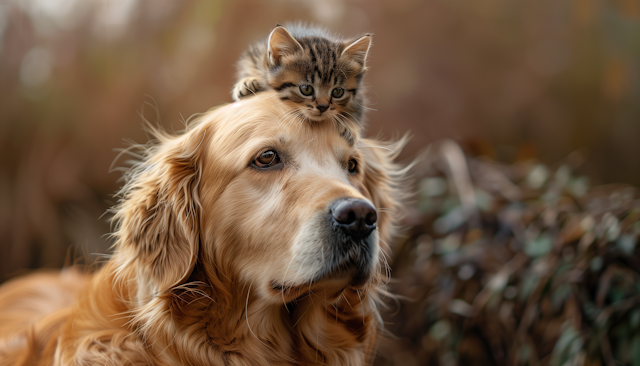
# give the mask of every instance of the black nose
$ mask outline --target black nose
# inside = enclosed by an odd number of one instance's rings
[[[365,239],[376,228],[377,214],[376,209],[368,201],[361,199],[349,198],[336,200],[331,207],[331,212],[334,223],[343,230],[344,233],[356,239]]]
[[[328,109],[329,105],[327,104],[319,104],[318,106],[317,104],[317,109],[322,113]]]

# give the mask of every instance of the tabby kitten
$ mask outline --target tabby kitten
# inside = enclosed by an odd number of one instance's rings
[[[354,41],[344,41],[330,35],[323,30],[301,26],[288,26],[289,30],[277,24],[267,39],[253,45],[243,54],[238,62],[238,81],[233,88],[232,97],[236,101],[246,96],[271,88],[279,92],[280,99],[294,105],[299,116],[314,122],[329,120],[342,123],[353,121],[360,125],[364,102],[361,84],[366,68],[366,59],[371,43],[371,35],[366,34]]]

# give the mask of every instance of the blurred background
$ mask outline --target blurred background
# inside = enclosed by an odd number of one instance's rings
[[[267,36],[274,24],[298,20],[319,24],[345,36],[374,35],[365,81],[372,110],[367,116],[368,136],[390,138],[411,131],[413,138],[399,159],[406,163],[431,144],[435,155],[417,168],[414,177],[419,193],[404,222],[409,229],[395,251],[394,274],[406,276],[412,287],[395,289],[415,301],[385,316],[394,335],[381,348],[378,364],[517,364],[640,364],[640,331],[640,313],[633,315],[636,327],[621,331],[624,347],[604,350],[587,342],[614,328],[597,328],[592,339],[587,333],[593,324],[581,318],[568,325],[564,320],[538,338],[521,325],[531,311],[542,314],[541,308],[528,309],[526,292],[519,309],[515,296],[505,296],[515,315],[510,330],[477,332],[478,324],[463,319],[477,319],[477,308],[494,304],[487,300],[472,300],[453,306],[458,282],[477,280],[475,296],[524,249],[527,257],[517,268],[541,268],[537,261],[556,254],[560,260],[579,258],[577,248],[569,258],[553,239],[565,226],[547,230],[551,222],[543,215],[564,196],[582,196],[591,187],[614,182],[640,186],[640,2],[636,0],[427,0],[225,1],[201,0],[0,0],[0,282],[32,268],[57,267],[80,253],[105,253],[110,243],[104,236],[110,229],[105,210],[115,203],[112,195],[119,187],[120,172],[109,172],[120,148],[127,146],[124,139],[146,143],[139,113],[177,132],[189,116],[229,101],[237,57],[250,43]],[[611,190],[600,195],[605,201],[593,214],[585,214],[591,199],[563,218],[588,218],[583,235],[603,221],[601,254],[588,254],[602,262],[592,277],[595,285],[611,259],[620,268],[618,257],[607,256],[610,244],[634,259],[623,259],[623,269],[631,271],[621,298],[607,298],[609,283],[596,308],[638,295],[635,247],[640,228],[633,220],[636,191]],[[489,246],[499,229],[489,230],[485,222],[511,222],[514,201],[520,204],[519,218],[526,217],[528,197],[537,202],[523,228],[541,220],[536,232],[520,240],[513,229],[506,235],[515,241],[503,255],[490,259],[490,266],[445,260],[446,254],[482,239]],[[452,177],[447,166],[460,163],[468,167],[480,212],[471,213],[461,197],[462,183]],[[446,304],[434,311],[432,293],[448,292]],[[566,314],[564,296],[547,314]],[[495,288],[519,291],[519,285],[508,281]],[[455,217],[471,218],[478,220],[461,228]],[[584,292],[595,298],[599,290],[585,282]],[[617,235],[606,234],[613,221],[621,227]],[[613,198],[628,206],[607,210]],[[502,181],[481,189],[488,176]],[[497,341],[486,333],[502,333]],[[145,102],[158,105],[158,113],[148,106]],[[448,268],[451,278],[438,274]],[[437,142],[452,138],[457,144]],[[426,271],[424,261],[434,261]]]

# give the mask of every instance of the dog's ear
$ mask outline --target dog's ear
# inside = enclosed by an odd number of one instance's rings
[[[159,141],[154,147],[145,147],[142,161],[135,164],[125,175],[126,184],[119,194],[120,200],[114,219],[116,223],[114,260],[116,264],[115,275],[124,279],[137,278],[140,286],[149,286],[148,290],[156,294],[164,292],[187,279],[195,264],[198,254],[201,210],[198,191],[201,174],[201,154],[205,144],[206,130],[200,127],[176,137],[156,130],[152,132]]]
[[[372,202],[378,211],[377,225],[381,239],[386,243],[395,235],[395,224],[400,217],[400,206],[405,194],[403,189],[404,177],[409,167],[403,167],[393,162],[407,142],[406,136],[395,142],[387,142],[362,138],[359,145],[364,156],[364,184],[371,197]]]

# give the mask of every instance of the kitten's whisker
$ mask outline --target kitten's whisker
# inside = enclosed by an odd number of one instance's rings
[[[279,125],[286,125],[286,123],[288,119],[288,115],[286,114],[278,117],[277,121]]]
[[[286,120],[293,112],[291,111],[287,111],[280,113],[278,116],[278,122]]]
[[[289,110],[291,111],[286,111],[282,113],[278,116],[278,123],[282,123],[282,122],[286,125],[284,126],[288,125],[289,118],[295,115],[295,111],[293,111]]]
[[[334,127],[339,128],[337,127],[342,126],[342,124],[337,118],[334,114],[333,116],[331,116],[332,121],[334,125]]]
[[[367,107],[363,105],[358,103],[354,100],[352,100],[352,104],[353,103],[365,109],[373,111],[378,111],[378,110],[373,108]]]
[[[338,124],[344,128],[348,128],[348,124],[346,123],[347,117],[340,115],[336,115],[333,117],[336,117],[336,121],[338,121]]]
[[[291,113],[291,114],[287,122],[288,125],[294,125],[292,126],[297,127],[301,124],[295,122],[302,120],[303,123],[304,121],[304,117],[299,111],[295,110]]]
[[[349,113],[345,111],[341,112],[347,114],[360,125],[360,127],[364,129],[364,127],[359,121],[359,120]]]
[[[274,105],[274,107],[277,107],[285,103],[283,102],[285,101],[281,101],[281,102]],[[276,96],[272,96],[264,99],[268,99],[274,97]],[[285,111],[281,112],[284,113],[285,113]]]
[[[286,110],[282,112],[278,115],[278,117],[283,116],[287,116],[285,115],[290,114],[296,111],[290,110]]]

